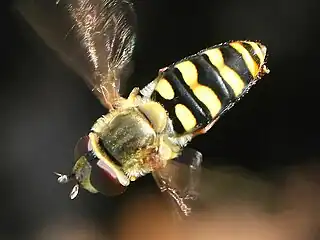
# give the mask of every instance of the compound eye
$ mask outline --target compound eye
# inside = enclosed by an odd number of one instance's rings
[[[126,187],[120,184],[117,178],[113,175],[112,171],[111,171],[104,166],[103,160],[98,160],[97,162],[93,163],[92,163],[91,167],[92,167],[91,171],[90,180],[91,183],[94,187],[96,189],[101,193],[107,196],[114,196],[122,194],[126,189]]]
[[[85,155],[87,153],[92,149],[91,146],[90,141],[88,136],[82,136],[78,141],[74,149],[74,160],[76,161],[81,157]]]
[[[126,190],[126,187],[121,184],[118,180],[113,170],[102,160],[91,154],[86,154],[91,151],[92,151],[92,147],[91,142],[89,136],[82,136],[78,141],[75,147],[74,152],[74,156],[76,163],[81,157],[86,156],[86,161],[91,165],[91,170],[89,180],[91,185],[99,192],[107,196],[113,196],[118,195],[122,193]]]

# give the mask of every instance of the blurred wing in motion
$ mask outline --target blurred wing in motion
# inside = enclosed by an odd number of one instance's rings
[[[52,0],[16,0],[16,7],[23,16],[39,35],[46,42],[49,47],[58,52],[62,59],[69,65],[82,77],[83,77],[90,88],[104,105],[107,109],[112,109],[116,106],[119,99],[120,80],[122,81],[128,76],[131,69],[130,62],[134,47],[135,41],[135,34],[134,30],[135,22],[135,14],[131,3],[127,0],[62,0],[58,1]]]
[[[167,195],[178,211],[178,215],[181,217],[190,216],[192,209],[192,202],[196,201],[198,197],[200,189],[201,172],[202,154],[195,150],[190,148],[186,148],[179,157],[175,159],[170,161],[165,168],[153,172],[153,176],[157,183],[161,191]]]

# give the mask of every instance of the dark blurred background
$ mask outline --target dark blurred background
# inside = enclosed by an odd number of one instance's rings
[[[195,139],[191,145],[203,153],[205,167],[211,169],[204,183],[206,201],[215,206],[213,222],[193,225],[205,226],[206,231],[200,230],[194,239],[320,239],[319,180],[320,132],[318,112],[319,106],[319,48],[318,44],[320,28],[319,11],[319,0],[260,0],[197,1],[149,0],[134,2],[138,19],[138,41],[134,56],[135,70],[128,82],[127,93],[134,86],[142,87],[156,76],[158,69],[202,49],[225,41],[242,39],[261,40],[268,48],[268,63],[271,73],[262,80],[229,112],[205,135]],[[95,120],[106,111],[91,93],[83,81],[50,50],[8,1],[3,9],[2,31],[4,74],[1,87],[1,125],[3,134],[1,140],[1,210],[0,239],[116,239],[133,239],[137,236],[154,239],[170,232],[161,201],[157,201],[160,194],[150,175],[134,183],[123,196],[110,198],[81,191],[79,197],[73,201],[67,197],[72,186],[59,186],[52,171],[67,172],[72,166],[74,145],[80,137],[86,134]],[[256,209],[257,205],[268,205],[269,201],[277,210]],[[198,237],[208,232],[208,238]],[[246,202],[245,207],[237,202]],[[182,236],[170,238],[165,239],[177,239]]]

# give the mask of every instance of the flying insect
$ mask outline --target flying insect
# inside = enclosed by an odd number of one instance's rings
[[[135,43],[135,14],[132,3],[127,0],[78,0],[42,1],[37,0],[28,2],[22,0],[18,5],[18,9],[28,22],[52,49],[56,50],[63,60],[75,70],[86,82],[93,92],[109,112],[95,122],[88,134],[79,140],[75,148],[75,164],[70,174],[57,174],[59,183],[76,182],[70,194],[71,200],[77,196],[81,187],[92,193],[102,193],[108,196],[118,195],[124,192],[131,182],[151,172],[161,191],[166,192],[177,205],[184,215],[190,215],[191,209],[186,202],[197,197],[202,158],[201,152],[185,147],[197,135],[205,134],[223,114],[231,108],[264,75],[270,72],[266,66],[267,48],[257,41],[232,41],[216,45],[189,56],[160,70],[157,77],[142,89],[134,88],[126,99],[120,93],[120,85],[127,78],[132,67],[131,59]]]

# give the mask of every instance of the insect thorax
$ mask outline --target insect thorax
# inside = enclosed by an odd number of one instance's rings
[[[155,169],[165,165],[167,159],[164,154],[167,145],[164,142],[164,138],[162,133],[157,133],[148,119],[141,111],[138,107],[128,107],[130,108],[121,109],[113,111],[106,115],[98,119],[92,128],[92,131],[98,135],[99,139],[100,151],[104,152],[107,155],[124,171],[126,175],[134,179],[152,171]],[[160,149],[165,149],[164,151]],[[169,151],[171,154],[171,149]]]

